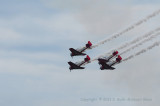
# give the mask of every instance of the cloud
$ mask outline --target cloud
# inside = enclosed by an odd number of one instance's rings
[[[107,0],[108,1],[104,0],[98,1],[94,0],[90,0],[84,1],[85,0],[79,1],[80,0],[76,1],[72,0],[66,1],[68,3],[61,2],[63,1],[59,1],[57,2],[48,0],[44,2],[49,5],[53,8],[57,8],[61,10],[62,8],[65,12],[65,10],[74,11],[74,10],[77,12],[73,12],[76,19],[84,25],[87,30],[93,34],[106,34],[107,31],[110,31],[114,24],[116,23],[120,23],[116,25],[118,25],[122,22],[124,26],[125,21],[130,17],[128,17],[130,13],[130,9],[128,6],[120,5],[111,5],[111,2]],[[124,22],[124,18],[117,17],[120,16],[124,16],[125,14],[125,20]],[[123,13],[119,14],[120,11],[123,11]],[[118,27],[116,26],[114,26],[114,27]],[[126,15],[127,13],[127,17]],[[117,14],[114,14],[115,13]]]
[[[7,42],[11,40],[16,40],[16,42],[11,42],[6,45],[12,44],[10,45],[33,45],[31,46],[38,45],[53,45],[61,43],[59,42],[64,42],[64,43],[68,40],[73,40],[71,41],[77,40],[82,41],[86,34],[86,32],[82,25],[77,21],[76,21],[72,15],[73,14],[65,14],[59,13],[57,14],[51,15],[48,17],[41,17],[33,16],[19,15],[11,19],[0,19],[1,24],[0,26],[5,28],[0,29],[1,33],[1,38],[6,39],[5,41]],[[16,38],[12,39],[13,35]]]
[[[67,62],[70,58],[67,52],[69,47],[77,47],[90,38],[92,40],[96,40],[100,39],[100,34],[102,39],[104,38],[103,34],[110,34],[131,23],[130,21],[136,20],[154,11],[157,6],[150,5],[146,6],[142,5],[136,6],[125,5],[119,2],[113,3],[107,0],[95,1],[97,0],[77,1],[71,0],[65,1],[61,0],[57,1],[45,1],[46,5],[50,8],[52,7],[54,12],[51,14],[46,14],[42,12],[41,16],[36,15],[23,12],[11,18],[1,18],[0,33],[8,37],[1,36],[4,41],[0,51],[0,68],[2,89],[0,98],[2,98],[0,104],[5,105],[25,105],[27,104],[32,106],[57,105],[100,105],[104,106],[107,104],[111,106],[120,105],[131,105],[135,106],[136,103],[113,103],[105,102],[85,103],[80,101],[80,97],[123,97],[138,97],[142,96],[151,97],[155,100],[155,106],[159,103],[155,97],[159,98],[158,92],[159,84],[159,73],[158,69],[159,65],[159,60],[157,57],[160,51],[155,49],[151,52],[145,55],[138,57],[131,61],[117,65],[116,70],[112,71],[104,70],[106,71],[100,71],[97,62],[87,65],[85,70],[74,70],[69,73]],[[140,28],[132,32],[132,35],[145,32],[145,31],[157,26],[157,19],[153,23],[149,24],[144,28]],[[106,50],[108,46],[114,47],[112,44],[97,49]],[[96,48],[89,53],[89,54],[93,53],[94,57],[96,54]],[[147,105],[153,105],[152,101]],[[13,38],[14,42],[10,42]],[[29,9],[32,11],[33,7]],[[125,39],[118,41],[121,42]],[[4,46],[8,44],[8,47]],[[78,59],[76,57],[74,61]],[[95,38],[92,39],[93,35]]]
[[[94,36],[95,34],[98,38],[104,35],[115,33],[119,31],[126,26],[138,21],[138,20],[143,18],[150,14],[156,10],[159,9],[159,4],[139,4],[133,5],[132,3],[129,5],[120,3],[119,5],[118,2],[114,3],[110,3],[109,1],[89,1],[89,4],[84,1],[79,1],[75,2],[71,0],[66,3],[50,1],[46,1],[50,7],[57,9],[64,12],[69,12],[74,13],[75,17],[84,27],[88,32],[93,33],[89,36]],[[101,75],[105,78],[106,84],[112,84],[116,86],[113,86],[119,90],[119,88],[124,89],[122,88],[129,90],[125,92],[124,90],[120,91],[123,92],[128,93],[128,96],[135,97],[150,97],[154,99],[158,96],[157,93],[157,88],[159,88],[158,82],[159,78],[159,77],[156,76],[159,74],[158,69],[158,62],[155,62],[156,57],[153,56],[159,56],[157,52],[155,55],[150,57],[150,55],[148,58],[147,54],[139,57],[127,63],[123,63],[121,67],[121,65],[117,66],[117,70],[113,72],[108,72],[108,71],[103,75]],[[149,30],[156,28],[158,26],[157,22],[159,22],[159,16],[156,17],[158,18],[154,18],[144,25],[139,27],[133,31],[128,33],[128,35],[135,35],[135,37],[139,35],[141,35]],[[124,38],[123,40],[119,40],[118,42],[124,42]],[[151,102],[148,104],[152,104],[155,102]],[[122,70],[118,69],[122,68]],[[149,68],[146,67],[149,66]],[[133,67],[132,69],[130,68]],[[123,87],[121,86],[124,85]],[[141,104],[136,104],[139,105]]]
[[[116,33],[126,27],[130,24],[132,24],[142,18],[151,13],[157,9],[158,9],[159,5],[151,4],[140,4],[134,5],[133,6],[132,1],[128,2],[124,1],[120,2],[113,2],[106,0],[99,0],[101,1],[91,0],[86,1],[84,0],[79,1],[70,0],[65,3],[61,1],[54,1],[48,0],[43,2],[46,3],[46,4],[55,9],[56,9],[60,10],[64,12],[66,11],[67,13],[72,12],[77,20],[78,21],[84,25],[84,27],[92,36],[95,35],[97,36],[108,35],[115,33]]]
[[[15,40],[19,40],[22,36],[20,34],[13,30],[12,29],[4,28],[1,27],[0,30],[0,38],[1,42],[4,42],[8,40],[11,41]]]

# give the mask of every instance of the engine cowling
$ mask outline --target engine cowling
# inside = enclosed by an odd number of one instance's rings
[[[119,54],[118,57],[116,59],[117,62],[119,62],[123,59],[122,58]]]
[[[118,54],[118,51],[114,51],[113,54],[114,56]]]
[[[84,60],[86,62],[88,62],[90,60],[90,56],[89,58],[88,54]]]
[[[87,48],[89,48],[93,45],[92,44],[89,40],[88,43],[86,45]]]

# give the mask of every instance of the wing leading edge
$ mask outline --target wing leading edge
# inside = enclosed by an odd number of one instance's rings
[[[81,67],[72,62],[68,62],[68,63],[70,66],[69,70],[70,68],[70,70],[75,69],[84,69],[86,67]]]
[[[82,55],[86,55],[86,54],[78,51],[72,48],[68,49],[71,51],[71,56],[75,56]]]

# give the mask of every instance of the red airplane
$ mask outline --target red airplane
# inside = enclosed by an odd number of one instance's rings
[[[122,58],[119,54],[115,61],[113,61],[110,63],[101,62],[100,65],[101,65],[100,69],[102,70],[106,69],[110,70],[114,70],[116,68],[112,67],[112,66],[121,62]]]
[[[118,51],[115,51],[112,53],[113,54],[108,57],[102,58],[98,58],[99,64],[105,63],[111,61],[109,60],[118,55]]]
[[[87,54],[83,53],[86,49],[91,48],[92,44],[89,40],[85,47],[81,48],[82,49],[77,49],[69,48],[69,49],[71,52],[71,57],[74,56],[86,55]]]
[[[70,61],[70,62],[67,63],[70,65],[70,69],[69,67],[70,70],[75,69],[84,69],[86,67],[80,67],[86,63],[89,63],[90,62],[90,58],[87,54],[86,58],[84,58],[84,60],[78,63],[74,63]]]

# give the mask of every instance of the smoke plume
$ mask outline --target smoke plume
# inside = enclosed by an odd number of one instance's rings
[[[121,55],[131,50],[132,49],[133,49],[140,46],[141,45],[146,42],[149,41],[160,34],[160,33],[157,33],[155,32],[157,32],[160,31],[160,28],[156,28],[156,29],[149,32],[145,34],[144,35],[137,38],[131,41],[126,43],[115,49],[111,50],[109,50],[111,51],[104,54],[98,56],[91,60],[94,61],[98,59],[98,58],[106,56],[110,54],[115,50],[119,50],[118,51],[132,45],[142,40],[144,41],[140,42],[139,44],[135,45],[121,53]],[[146,39],[145,38],[149,37],[150,38]],[[144,38],[146,40],[143,40]],[[155,35],[154,33],[155,33],[156,33]]]
[[[101,41],[93,46],[91,47],[93,48],[98,47],[98,46],[108,42],[112,40],[117,38],[118,37],[119,37],[124,34],[130,31],[138,26],[139,26],[144,23],[156,16],[160,13],[160,10],[159,10],[155,12],[143,19],[132,25],[127,28],[116,34],[114,34],[110,37],[102,41]]]
[[[157,42],[156,42],[146,48],[141,50],[134,54],[129,56],[122,61],[127,61],[131,59],[144,53],[154,48],[155,47],[160,45],[160,41],[159,41]]]
[[[131,47],[124,51],[119,54],[122,55],[130,51],[131,50],[132,50],[140,46],[149,41],[153,39],[159,35],[160,35],[160,31],[159,33],[157,33],[148,38],[137,44]]]

